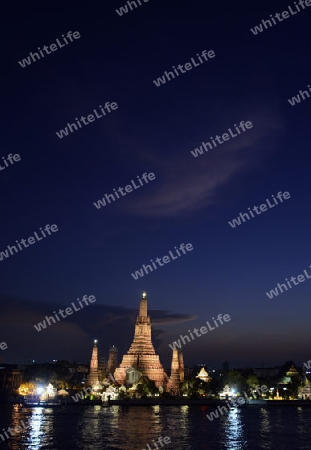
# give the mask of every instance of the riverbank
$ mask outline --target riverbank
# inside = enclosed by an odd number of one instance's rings
[[[98,405],[107,407],[112,406],[123,406],[121,407],[137,406],[211,406],[215,407],[224,405],[224,406],[228,405],[228,401],[222,400],[202,398],[196,399],[191,399],[183,397],[159,398],[150,397],[152,398],[120,399],[103,402],[99,399],[85,399],[78,402],[74,402],[67,398],[60,402],[45,402],[41,401],[37,403],[34,402],[29,404],[17,401],[5,402],[2,404],[18,404],[25,408],[38,407],[47,407],[47,408],[59,406],[91,406]],[[311,400],[255,400],[249,399],[244,404],[237,406],[242,408],[255,406],[268,407],[283,407],[287,406],[302,407],[311,407]],[[233,404],[232,408],[236,407]]]
[[[193,406],[197,405],[202,406],[211,406],[226,405],[227,403],[226,401],[210,399],[199,399],[177,398],[171,397],[173,398],[162,398],[128,399],[110,400],[108,405],[131,406],[153,406],[157,405],[161,406],[183,406],[181,405]],[[311,400],[249,400],[244,404],[239,407],[254,406],[300,406],[306,406],[311,407]]]

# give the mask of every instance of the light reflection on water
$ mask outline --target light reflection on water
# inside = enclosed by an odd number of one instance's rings
[[[42,408],[36,408],[33,412],[30,419],[29,424],[30,425],[29,438],[30,447],[34,450],[39,450],[41,441],[43,436],[52,435],[51,430],[52,432],[52,424],[48,421],[44,421],[45,426],[47,429],[47,433],[43,433],[43,423],[45,412]]]
[[[221,435],[223,436],[221,440],[224,449],[237,450],[241,450],[248,449],[247,441],[244,435],[244,427],[242,415],[243,413],[241,408],[235,407],[230,409],[228,413],[223,415],[220,419],[221,427]]]
[[[13,429],[14,436],[10,437],[6,442],[9,448],[16,450],[22,448],[35,450],[39,450],[43,448],[50,448],[49,444],[53,439],[53,422],[54,418],[52,409],[39,408],[21,408],[17,405],[12,406],[12,413],[11,422],[9,425],[12,429],[18,426],[22,429],[18,434]],[[23,428],[21,420],[22,421],[27,428]],[[7,430],[8,427],[4,428]]]
[[[310,435],[310,423],[304,412],[304,408],[300,407],[298,408],[297,409],[297,428],[299,443],[299,447],[301,450],[310,449],[311,444],[310,443],[311,436]],[[311,409],[310,412],[309,417],[311,414]]]
[[[260,428],[261,444],[262,448],[266,450],[271,449],[272,442],[271,437],[271,427],[270,410],[265,408],[260,408],[260,416],[261,414],[260,423]]]
[[[210,421],[205,416],[215,408],[209,407],[180,406],[165,407],[161,406],[143,407],[129,407],[71,406],[55,408],[21,408],[17,406],[0,407],[0,429],[4,428],[20,426],[22,420],[27,424],[29,420],[29,428],[23,429],[17,434],[4,442],[0,441],[0,450],[71,450],[75,449],[92,450],[136,450],[147,449],[148,442],[151,449],[155,449],[154,441],[161,437],[170,436],[172,443],[164,446],[162,450],[273,450],[277,449],[300,450],[310,449],[311,408],[277,407],[262,407],[232,408],[217,419]]]

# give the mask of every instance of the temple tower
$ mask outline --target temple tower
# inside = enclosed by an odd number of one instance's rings
[[[136,320],[134,338],[129,350],[126,355],[124,355],[120,366],[115,371],[114,376],[118,383],[123,384],[126,380],[126,371],[131,367],[133,367],[140,371],[144,377],[145,376],[154,381],[157,387],[164,386],[167,382],[168,378],[163,368],[158,355],[155,352],[151,339],[151,326],[150,317],[147,311],[147,301],[146,294],[144,291],[140,303],[139,314]]]
[[[98,369],[98,376],[100,381],[105,378],[106,374],[107,364],[106,358],[100,354],[100,352],[99,351],[99,355],[98,362],[99,360]]]
[[[184,380],[184,363],[183,354],[180,349],[179,351],[179,355],[178,353],[179,359],[179,368],[180,378],[180,382],[183,382]]]
[[[107,367],[107,377],[110,373],[112,376],[114,372],[117,367],[117,357],[118,351],[117,349],[114,345],[110,348],[109,353],[109,357]]]
[[[178,395],[179,394],[180,382],[180,371],[179,354],[178,349],[174,348],[173,351],[172,356],[171,369],[171,373],[167,387],[167,391],[174,395]]]
[[[95,338],[94,343],[90,365],[90,370],[87,381],[92,386],[99,383],[98,374],[98,353],[97,342],[98,342]]]
[[[212,379],[209,375],[207,371],[206,371],[204,367],[202,367],[199,373],[196,377],[197,378],[198,378],[207,383],[211,381]]]

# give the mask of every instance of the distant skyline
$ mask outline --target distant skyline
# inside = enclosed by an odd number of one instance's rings
[[[0,353],[1,360],[12,362],[61,359],[89,361],[93,339],[98,337],[100,350],[107,356],[112,343],[118,347],[120,359],[130,346],[142,291],[146,290],[154,333],[153,342],[163,364],[169,366],[171,355],[170,342],[219,315],[230,314],[231,320],[226,325],[185,345],[184,352],[186,366],[202,361],[219,367],[226,360],[233,366],[279,365],[290,359],[300,366],[311,358],[309,313],[310,283],[306,280],[270,299],[266,294],[292,276],[296,277],[311,265],[310,147],[309,124],[311,100],[308,96],[291,106],[290,99],[311,84],[311,64],[306,52],[310,37],[311,7],[255,35],[251,30],[264,19],[289,7],[283,3],[240,2],[224,7],[211,6],[202,1],[161,3],[150,1],[120,16],[117,11],[125,0],[110,0],[97,6],[76,6],[44,13],[25,4],[19,6],[19,14],[8,6],[4,34],[11,37],[2,50],[3,97],[2,102],[3,123],[0,180],[1,217],[0,252],[10,252],[0,262],[0,342],[7,342],[8,348]],[[38,333],[33,327],[46,316],[81,299],[85,295],[94,295],[97,302]],[[191,243],[193,250],[135,280],[131,274],[183,244]],[[19,62],[46,46],[55,45],[57,38],[64,46],[22,68]],[[21,251],[18,246],[48,225],[57,225],[57,231]],[[290,198],[258,215],[253,210],[280,193],[290,193]],[[187,62],[193,65],[170,80],[158,87],[153,81]],[[140,181],[146,172],[156,178],[124,195],[118,189]],[[229,223],[251,210],[256,215],[233,228]],[[213,51],[216,56],[206,62],[201,55]],[[19,252],[9,251],[8,246],[17,246]],[[101,118],[95,118],[94,108],[98,114],[107,113]]]
[[[4,314],[6,324],[2,319],[1,331],[3,335],[9,336],[6,342],[9,348],[4,352],[0,352],[0,360],[10,363],[23,363],[34,360],[43,362],[52,361],[53,359],[75,361],[89,363],[94,339],[98,339],[99,352],[101,356],[108,357],[109,349],[114,344],[118,349],[119,361],[123,354],[127,352],[133,339],[135,323],[139,308],[140,295],[136,309],[99,304],[91,304],[86,308],[41,330],[39,335],[34,325],[38,326],[38,322],[42,322],[46,316],[54,316],[53,311],[57,312],[59,308],[65,309],[65,305],[53,303],[48,304],[31,301],[1,298],[1,304],[8,304]],[[215,366],[221,368],[225,361],[229,362],[230,367],[257,367],[282,365],[285,361],[292,360],[300,366],[307,360],[299,350],[282,344],[280,339],[278,356],[274,357],[274,349],[270,352],[262,351],[260,345],[262,341],[268,346],[270,336],[253,338],[251,329],[243,332],[246,344],[236,348],[238,340],[233,315],[224,327],[215,328],[212,318],[218,316],[217,312],[207,317],[198,317],[182,314],[176,314],[163,310],[154,310],[150,308],[150,301],[148,297],[148,313],[151,317],[152,329],[152,340],[156,350],[165,366],[170,367],[172,351],[170,344],[180,338],[180,334],[184,336],[195,328],[202,328],[207,320],[214,330],[191,341],[182,346],[186,365],[205,363],[209,367]],[[23,335],[23,344],[20,349],[20,336],[15,334],[17,327]],[[7,354],[11,354],[10,359],[4,358]],[[250,346],[249,338],[253,341]],[[78,302],[76,298],[76,307]]]

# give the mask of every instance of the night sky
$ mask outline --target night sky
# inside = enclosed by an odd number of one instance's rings
[[[1,279],[0,342],[5,341],[9,349],[0,352],[1,360],[10,363],[59,359],[89,361],[93,339],[98,337],[100,350],[106,357],[112,343],[119,348],[119,360],[131,343],[142,290],[147,290],[149,310],[154,327],[154,344],[165,366],[170,362],[172,341],[221,313],[230,315],[232,321],[184,346],[185,364],[201,363],[219,366],[227,359],[232,366],[278,365],[292,358],[298,365],[310,359],[310,279],[271,299],[265,294],[287,278],[311,271],[310,140],[311,97],[294,106],[287,101],[311,84],[310,43],[311,6],[257,35],[249,30],[271,15],[286,10],[295,2],[234,2],[211,5],[203,0],[161,2],[152,0],[120,17],[116,12],[126,0],[78,4],[74,2],[39,6],[29,3],[3,11],[2,46],[2,146],[0,161],[10,153],[20,155],[21,160],[0,171],[1,201],[0,252],[37,232],[47,224],[59,226],[57,232],[0,262]],[[96,295],[95,303],[38,333],[33,327],[57,308],[66,307],[84,295]],[[130,274],[183,243],[194,245],[192,251],[135,281]],[[253,128],[196,158],[190,153],[193,149],[242,122],[252,121]],[[99,210],[92,204],[119,187],[124,187],[145,172],[155,174],[156,179]],[[250,207],[262,205],[280,191],[290,193],[290,199],[233,229],[228,223]],[[107,102],[116,102],[119,108],[61,139],[55,133],[82,116],[87,116]],[[216,56],[159,87],[152,82],[174,67],[188,62],[204,51],[214,50]],[[78,31],[81,37],[24,68],[17,63],[32,53],[61,39],[69,31]]]

